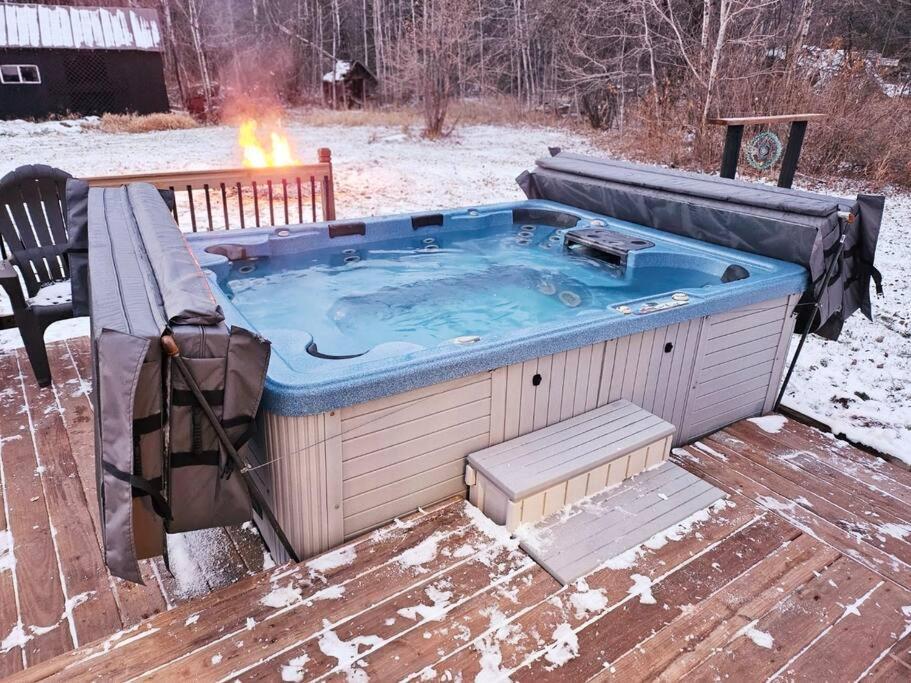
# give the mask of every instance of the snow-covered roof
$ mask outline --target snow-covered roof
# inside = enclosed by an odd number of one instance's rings
[[[53,48],[161,51],[161,37],[157,12],[153,9],[145,9],[122,7],[111,8],[37,5],[31,4],[0,4],[0,48]]]
[[[333,71],[328,72],[324,74],[322,80],[325,82],[337,82],[343,80],[348,74],[353,66],[352,62],[344,60],[337,60]]]

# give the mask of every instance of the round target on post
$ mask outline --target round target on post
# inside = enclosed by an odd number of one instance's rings
[[[781,157],[783,148],[780,138],[774,133],[770,131],[763,131],[751,139],[747,144],[745,150],[746,161],[754,168],[758,170],[766,170],[772,167]]]

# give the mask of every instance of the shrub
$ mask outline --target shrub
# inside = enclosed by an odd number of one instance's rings
[[[99,130],[106,133],[144,133],[156,131],[196,128],[199,124],[187,114],[176,112],[168,113],[156,113],[147,115],[129,114],[106,114],[102,116],[98,125]]]

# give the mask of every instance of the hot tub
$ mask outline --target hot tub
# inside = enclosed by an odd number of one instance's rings
[[[311,555],[414,509],[464,491],[463,473],[466,454],[624,397],[676,425],[680,443],[771,407],[784,363],[794,306],[807,284],[807,272],[800,266],[691,240],[551,202],[523,202],[356,221],[192,235],[189,241],[229,321],[255,331],[273,341],[255,456],[264,464],[257,470],[287,534],[303,557]]]

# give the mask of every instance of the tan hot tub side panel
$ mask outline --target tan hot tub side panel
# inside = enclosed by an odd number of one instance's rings
[[[676,445],[731,422],[769,410],[780,380],[793,321],[791,315],[797,295],[575,349],[316,415],[287,417],[265,412],[261,418],[262,441],[274,463],[258,470],[273,497],[276,515],[303,557],[309,557],[415,509],[465,492],[465,461],[469,453],[553,424],[623,398],[677,426]]]

